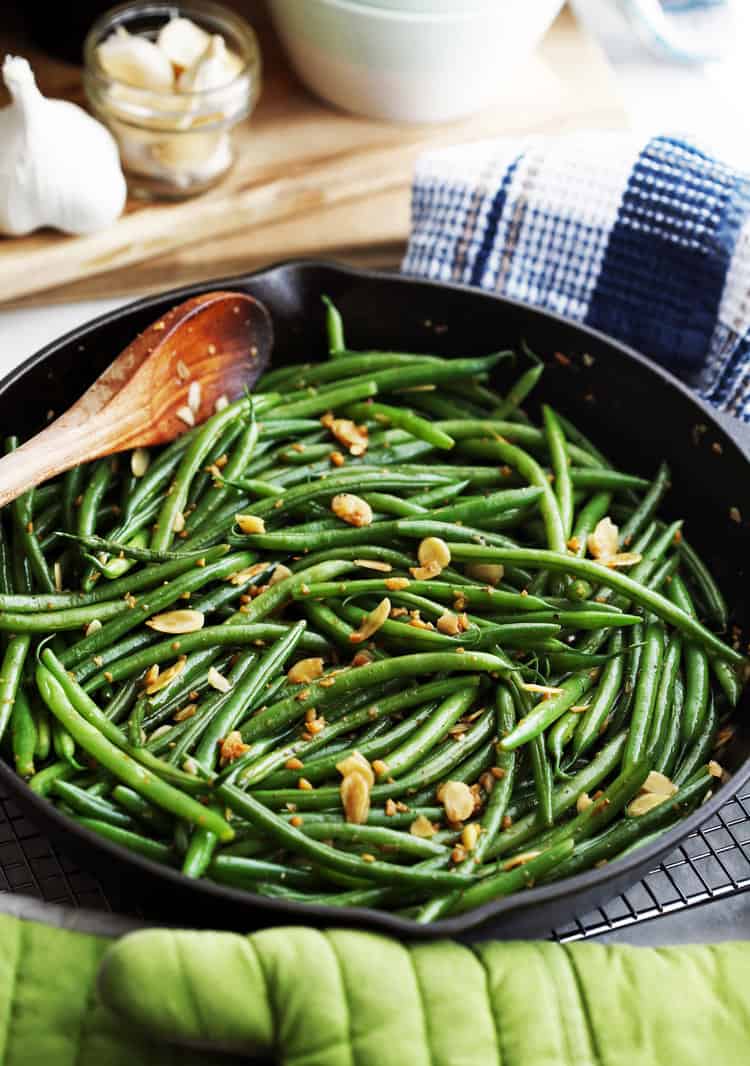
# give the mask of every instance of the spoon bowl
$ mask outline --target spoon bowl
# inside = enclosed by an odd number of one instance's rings
[[[164,444],[213,414],[221,398],[234,399],[246,388],[251,388],[268,365],[273,341],[271,318],[263,304],[246,293],[216,290],[196,296],[171,309],[141,333],[67,411],[14,452],[0,460],[0,507],[11,501],[25,491],[82,462],[134,448]]]

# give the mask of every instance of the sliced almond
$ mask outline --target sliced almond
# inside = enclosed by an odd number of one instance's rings
[[[387,620],[391,609],[391,604],[389,598],[384,598],[362,621],[358,629],[350,634],[349,640],[353,643],[360,643],[365,641],[378,631]]]
[[[238,731],[231,731],[222,741],[220,747],[220,765],[224,766],[236,760],[246,753],[250,749],[250,745],[243,742],[241,733]]]
[[[410,572],[415,579],[421,581],[427,581],[437,576],[442,572],[442,568],[435,562],[431,562],[423,566],[409,567]]]
[[[90,636],[101,629],[102,625],[101,621],[97,619],[92,619],[85,628],[84,632],[86,636]]]
[[[461,822],[470,818],[474,811],[475,798],[470,789],[464,782],[449,780],[438,789],[437,797],[444,807],[448,820],[452,822]]]
[[[359,559],[353,560],[355,566],[362,568],[369,569],[386,573],[391,572],[393,568],[391,564],[377,560]]]
[[[208,672],[207,679],[209,686],[220,692],[225,693],[229,692],[232,687],[231,681],[223,675],[214,667],[210,667]]]
[[[145,691],[147,695],[151,695],[167,687],[175,677],[179,676],[185,668],[187,656],[180,656],[178,660],[170,667],[157,675],[154,679],[147,683],[145,687]]]
[[[175,413],[178,418],[187,426],[192,427],[195,425],[195,418],[193,410],[188,405],[184,405],[179,407]]]
[[[182,532],[185,528],[185,517],[182,511],[177,511],[174,517],[172,527],[173,532],[178,533]]]
[[[355,527],[362,527],[371,525],[373,520],[373,513],[369,504],[361,498],[353,494],[347,493],[340,493],[333,497],[331,504],[331,510],[338,518]]]
[[[658,771],[651,771],[648,775],[641,789],[642,792],[661,795],[668,797],[674,795],[678,789],[676,785],[665,775]]]
[[[463,827],[461,838],[461,843],[468,853],[473,851],[476,846],[478,840],[481,833],[481,825],[477,822],[472,822]]]
[[[300,660],[294,664],[287,674],[287,678],[292,684],[310,683],[323,675],[323,659],[318,657],[312,657]]]
[[[268,568],[268,563],[257,563],[230,574],[226,580],[231,584],[235,586],[241,585],[255,576]]]
[[[602,564],[612,569],[629,567],[640,563],[642,559],[642,554],[635,552],[622,552],[597,560]]]
[[[461,629],[458,616],[447,610],[437,621],[436,626],[438,631],[444,635],[457,636],[461,631]]]
[[[196,414],[199,410],[201,403],[201,383],[197,380],[192,380],[189,386],[187,400],[189,408]]]
[[[186,720],[195,715],[198,705],[195,703],[188,703],[174,714],[172,718],[174,722],[180,722]]]
[[[248,514],[239,514],[235,516],[235,522],[243,533],[250,534],[259,534],[265,532],[265,524],[263,518]]]
[[[53,573],[55,589],[57,592],[61,592],[63,587],[62,568],[60,561],[55,561],[53,568]]]
[[[435,826],[425,815],[419,814],[411,824],[409,828],[410,835],[420,838],[431,838],[437,831]]]
[[[447,543],[442,538],[430,536],[424,539],[420,542],[417,555],[419,563],[423,566],[428,566],[434,564],[439,566],[442,570],[450,564],[451,558],[450,550]]]
[[[292,576],[292,572],[288,567],[283,564],[277,564],[273,571],[268,585],[272,586]]]
[[[540,694],[546,696],[554,696],[561,695],[564,691],[562,688],[554,686],[549,686],[533,683],[522,683],[520,687],[529,692]]]
[[[724,770],[718,762],[714,760],[710,760],[708,764],[708,771],[711,776],[721,779],[724,775]]]
[[[504,576],[504,566],[501,564],[479,563],[469,563],[464,568],[465,575],[472,579],[491,586],[497,586],[502,580]]]
[[[632,817],[638,817],[648,812],[669,799],[668,795],[652,792],[639,794],[627,807],[625,812]]]
[[[201,611],[190,609],[179,609],[154,616],[146,622],[147,626],[158,632],[169,634],[184,634],[198,631],[204,627],[205,617]]]
[[[341,776],[345,777],[352,773],[356,772],[362,775],[368,783],[369,787],[374,786],[375,776],[373,770],[368,760],[359,752],[355,750],[335,766]]]
[[[338,441],[346,447],[352,456],[364,456],[368,446],[368,431],[366,426],[355,424],[352,420],[333,417],[332,413],[328,413],[321,418],[321,422],[332,434]]]
[[[590,796],[586,792],[582,792],[578,797],[576,801],[576,809],[579,814],[589,808],[594,803]]]
[[[355,771],[343,777],[340,786],[340,794],[345,816],[347,822],[353,824],[366,824],[370,808],[370,789],[367,781],[361,772]]]
[[[221,394],[216,400],[214,404],[214,411],[217,413],[222,410],[229,406],[229,397],[225,394]]]
[[[600,519],[594,530],[587,538],[587,545],[590,555],[597,559],[603,559],[612,557],[618,552],[619,542],[619,529],[608,516]]]
[[[145,475],[150,465],[150,454],[147,449],[138,447],[131,454],[130,463],[131,471],[134,476],[139,478]]]
[[[503,864],[503,870],[508,871],[520,866],[524,865],[540,855],[542,851],[532,850],[527,852],[516,855]]]

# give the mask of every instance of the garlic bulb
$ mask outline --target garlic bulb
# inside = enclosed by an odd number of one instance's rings
[[[144,36],[131,34],[122,26],[118,26],[115,32],[98,46],[97,54],[104,71],[111,77],[128,85],[155,91],[170,91],[173,84],[174,73],[169,59],[159,46]]]
[[[6,56],[2,68],[2,77],[11,95],[11,104],[0,111],[0,233],[11,235],[25,234],[43,226],[51,226],[71,234],[86,234],[110,225],[122,213],[126,196],[126,185],[120,166],[116,144],[108,130],[78,106],[67,101],[46,99],[38,90],[30,64],[23,58]]]
[[[156,40],[157,45],[175,67],[184,70],[194,65],[207,48],[210,39],[208,33],[189,19],[182,17],[172,17],[160,30]]]

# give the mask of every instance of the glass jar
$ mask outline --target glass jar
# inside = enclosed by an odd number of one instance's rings
[[[84,86],[91,108],[115,136],[131,194],[141,198],[182,199],[206,191],[223,177],[234,162],[233,128],[253,111],[261,89],[261,59],[256,34],[244,19],[220,5],[201,0],[173,3],[135,1],[109,10],[94,23],[84,43]],[[229,81],[217,87],[195,91],[164,92],[136,87],[111,77],[102,66],[97,47],[121,27],[128,32],[155,40],[161,27],[171,18],[178,16],[189,19],[210,35],[221,35],[238,71]]]

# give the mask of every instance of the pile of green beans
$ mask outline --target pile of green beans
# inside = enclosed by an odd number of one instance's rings
[[[730,614],[720,591],[680,524],[659,517],[670,479],[664,464],[648,480],[618,469],[561,413],[543,403],[536,421],[521,407],[542,377],[543,366],[529,351],[452,359],[393,351],[351,351],[336,307],[326,299],[329,359],[270,370],[255,388],[164,448],[90,463],[22,496],[0,513],[0,742],[21,776],[80,825],[152,861],[265,896],[330,905],[384,908],[426,923],[613,859],[675,824],[716,788],[723,726],[740,700],[747,662],[725,638]],[[493,385],[498,363],[509,382],[501,394]]]

